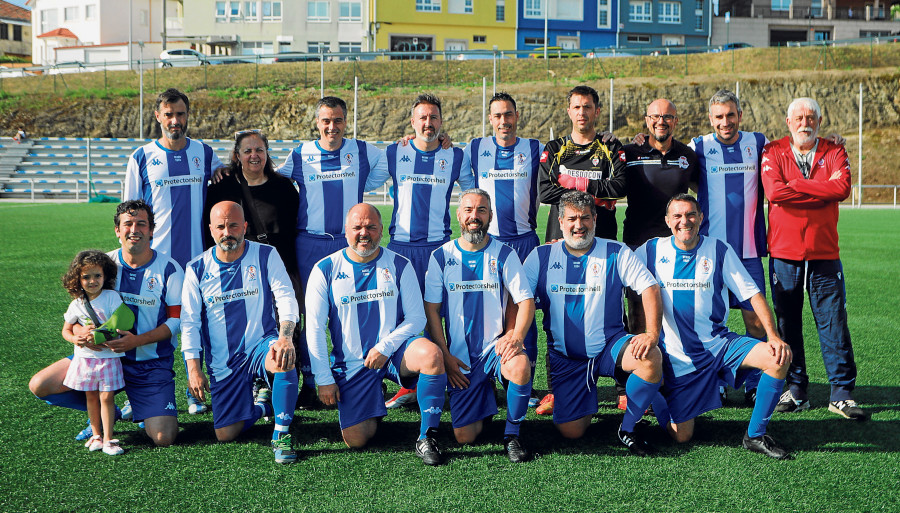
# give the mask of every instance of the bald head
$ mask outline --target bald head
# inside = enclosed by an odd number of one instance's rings
[[[242,208],[239,204],[229,201],[225,201],[215,204],[212,208],[210,214],[210,229],[213,239],[217,245],[217,256],[222,257],[223,251],[226,255],[236,251],[238,256],[242,255],[244,238],[247,225]]]
[[[351,208],[348,212],[345,227],[345,234],[350,251],[347,256],[358,262],[368,262],[377,256],[383,230],[381,214],[378,209],[368,203],[360,203]]]
[[[662,145],[667,148],[670,143],[677,121],[677,112],[674,103],[666,99],[657,99],[647,106],[646,124],[654,141]]]

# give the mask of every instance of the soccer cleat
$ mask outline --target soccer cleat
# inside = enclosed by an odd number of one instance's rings
[[[529,400],[528,404],[528,408],[534,408],[539,404],[540,400],[536,391],[532,390]]]
[[[627,410],[627,396],[625,395],[618,395],[617,398],[617,407],[618,409],[623,411]]]
[[[751,437],[745,432],[742,444],[745,449],[753,452],[757,452],[778,460],[792,459],[789,453],[777,444],[771,436],[767,434],[757,437]]]
[[[192,415],[196,415],[204,413],[208,411],[206,404],[202,402],[197,399],[191,394],[190,390],[186,390],[187,399],[188,403],[188,413]]]
[[[427,436],[416,441],[415,448],[416,455],[421,458],[426,465],[434,466],[439,465],[443,462],[443,457],[441,452],[437,445],[436,441],[431,436]]]
[[[304,385],[300,387],[297,403],[297,409],[309,410],[317,409],[323,406],[319,400],[315,386],[308,386]]]
[[[121,419],[126,421],[131,420],[133,415],[133,411],[129,400],[126,400],[121,408]]]
[[[279,434],[279,439],[271,441],[271,443],[276,463],[287,464],[295,463],[297,460],[297,455],[295,450],[293,449],[291,435],[288,433]]]
[[[112,456],[120,455],[124,453],[124,449],[119,445],[119,439],[114,439],[103,443],[102,447],[102,451],[106,454]]]
[[[786,390],[780,397],[779,401],[776,405],[775,410],[777,412],[798,412],[808,410],[810,407],[810,402],[806,399],[801,399],[796,397],[791,390]]]
[[[634,433],[624,431],[620,425],[618,432],[618,438],[629,450],[634,456],[645,457],[655,452],[655,449],[644,440],[639,437]]]
[[[513,463],[520,463],[528,461],[531,456],[530,452],[525,448],[522,445],[518,436],[514,435],[509,435],[504,437],[504,444],[509,460]]]
[[[76,435],[75,438],[76,441],[82,441],[90,439],[93,435],[93,431],[89,419],[87,420],[87,426]]]
[[[552,415],[554,407],[554,396],[551,392],[543,397],[539,403],[538,407],[536,408],[535,413],[539,415]]]
[[[89,451],[94,452],[102,449],[104,445],[102,439],[101,435],[95,435],[90,437],[85,444],[85,446]]]
[[[745,404],[749,406],[754,406],[756,401],[757,395],[757,389],[753,388],[754,389],[746,390],[744,396]]]
[[[414,403],[417,399],[416,389],[409,389],[401,386],[397,393],[384,404],[387,409],[394,409],[405,405]]]
[[[840,401],[831,401],[828,408],[831,412],[836,413],[848,419],[862,420],[866,420],[868,416],[865,411],[859,407],[855,400],[851,399]]]

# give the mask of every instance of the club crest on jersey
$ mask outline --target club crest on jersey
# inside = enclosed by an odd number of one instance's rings
[[[817,162],[817,166],[819,166],[820,167],[825,165],[824,157]]]
[[[385,268],[381,270],[381,272],[383,281],[388,282],[393,280],[392,275],[389,269]]]
[[[524,153],[520,152],[516,154],[516,162],[521,165],[525,163],[526,159],[526,155]]]
[[[626,156],[624,151],[619,151],[618,154],[619,161],[626,162]]]
[[[562,266],[560,262],[554,262],[550,267],[551,270],[561,270],[562,268]]]
[[[749,147],[745,147],[745,152],[747,156],[747,158],[752,158],[753,156],[753,148]]]
[[[597,166],[598,165],[600,161],[598,157],[594,156],[591,160],[591,162],[593,166]]]
[[[682,156],[680,157],[679,158],[679,167],[682,169],[686,169],[689,167],[689,163],[687,158],[686,156]]]
[[[353,161],[353,155],[348,153],[348,154],[345,155],[345,161],[346,161],[348,165],[352,165]]]
[[[492,155],[490,151],[489,150],[485,150],[479,155],[482,157],[491,157]]]
[[[192,160],[193,163],[195,167],[195,169],[199,170],[201,167],[201,162],[199,158],[195,156]]]
[[[547,151],[543,151],[540,157],[540,162],[543,163],[547,162],[549,156],[549,152]]]
[[[445,168],[447,164],[447,160],[443,159],[439,159],[441,160],[438,160],[438,164],[441,170],[443,171]]]
[[[247,269],[247,277],[248,281],[255,281],[257,276],[257,271],[255,266],[254,265],[250,265]]]
[[[590,271],[592,275],[596,277],[601,275],[600,274],[600,265],[595,262],[590,265]]]
[[[707,274],[711,273],[712,267],[712,263],[710,259],[706,257],[701,257],[699,260],[699,266],[702,273]]]
[[[158,158],[155,158],[150,161],[150,164],[154,166],[158,166],[162,165],[162,161]]]
[[[157,286],[157,282],[156,278],[152,276],[148,278],[146,286],[148,291],[152,291]]]
[[[495,259],[491,259],[489,263],[489,270],[490,274],[497,274],[497,260]]]
[[[343,279],[348,279],[349,277],[350,276],[346,273],[342,271],[341,271],[336,275],[336,279],[340,280]]]

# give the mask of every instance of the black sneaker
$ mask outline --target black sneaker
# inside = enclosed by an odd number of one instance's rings
[[[771,436],[767,434],[757,437],[751,437],[745,432],[742,444],[744,448],[750,451],[760,453],[775,459],[782,460],[792,459],[792,457],[786,450],[779,446]]]
[[[757,389],[753,388],[755,389],[746,390],[744,396],[745,404],[749,406],[754,406],[756,401],[757,395]]]
[[[316,388],[313,386],[308,386],[304,385],[300,387],[296,407],[302,410],[312,410],[319,409],[324,405],[319,401]]]
[[[634,432],[625,432],[620,425],[618,432],[618,438],[629,450],[634,456],[645,457],[655,452],[654,448],[644,440],[636,435]]]
[[[431,436],[427,436],[416,441],[415,448],[416,455],[421,458],[426,465],[434,466],[439,465],[443,462],[443,456],[437,445],[435,440]]]
[[[808,399],[795,396],[791,390],[786,390],[780,397],[779,401],[776,405],[775,410],[777,412],[799,412],[807,410],[811,407]]]
[[[836,413],[848,419],[865,420],[869,417],[858,405],[854,399],[848,399],[850,400],[836,401],[831,401],[829,404],[829,411]]]
[[[509,460],[514,463],[519,463],[528,461],[531,457],[530,452],[522,446],[521,442],[518,436],[512,435],[504,436],[504,444]]]

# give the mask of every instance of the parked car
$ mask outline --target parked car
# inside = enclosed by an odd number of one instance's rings
[[[576,58],[583,56],[579,53],[557,46],[547,47],[547,58]],[[534,49],[532,53],[531,52],[528,57],[537,59],[544,57],[544,47],[539,47]]]
[[[190,67],[203,65],[218,64],[218,62],[210,61],[205,54],[192,49],[172,49],[161,52],[159,68],[172,67]]]
[[[316,61],[320,61],[320,54],[316,53],[309,54],[307,53],[286,53],[278,53],[274,59],[275,62],[293,62]],[[327,55],[325,60],[328,60]]]
[[[720,47],[721,48],[711,50],[711,53],[715,53],[728,51],[738,49],[749,48],[753,47],[751,44],[743,42],[735,42],[733,43],[729,43]]]

